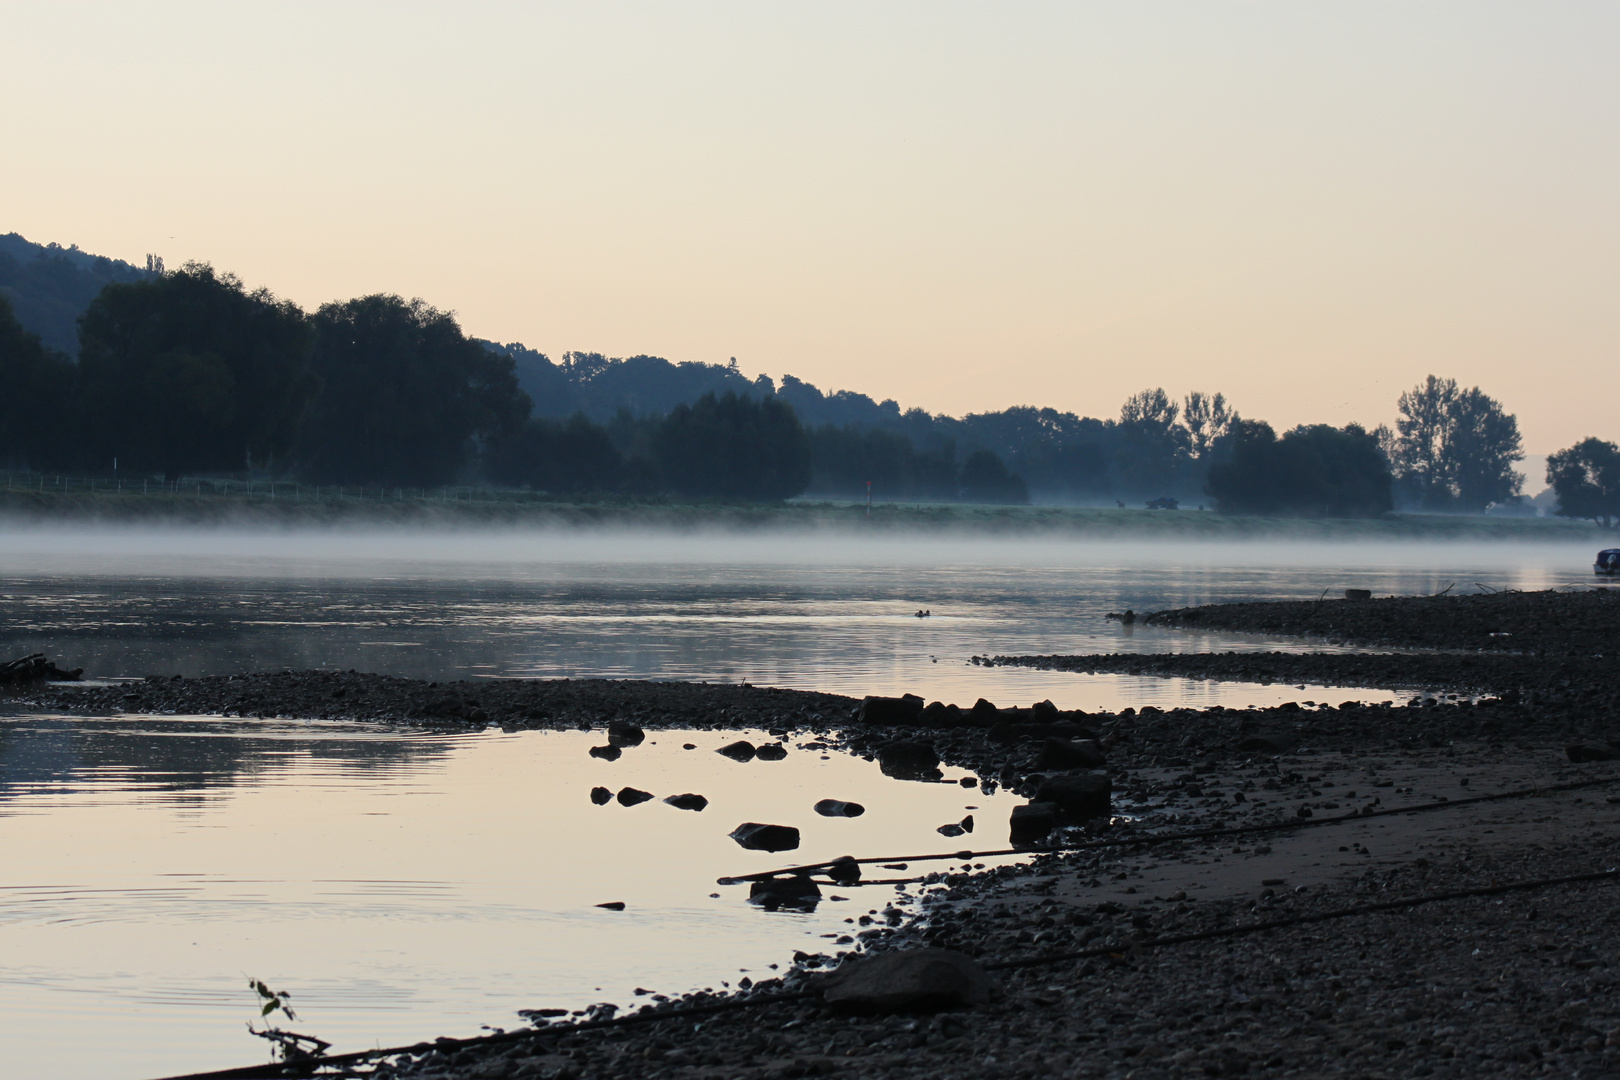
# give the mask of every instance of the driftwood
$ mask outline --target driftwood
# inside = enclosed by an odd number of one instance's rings
[[[83,669],[62,670],[40,653],[36,653],[0,665],[0,686],[21,686],[53,681],[75,681],[82,677]]]

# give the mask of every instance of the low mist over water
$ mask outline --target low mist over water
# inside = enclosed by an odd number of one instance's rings
[[[0,638],[12,653],[43,651],[99,677],[188,676],[286,668],[350,668],[424,678],[593,676],[747,682],[850,694],[909,692],[966,705],[981,695],[1006,704],[1050,698],[1061,706],[1264,704],[1295,694],[1293,688],[1228,687],[1179,681],[974,667],[975,654],[1299,648],[1301,644],[1242,635],[1180,632],[1110,622],[1107,613],[1236,600],[1314,597],[1357,586],[1381,594],[1556,586],[1589,576],[1590,550],[1575,545],[1210,543],[759,532],[742,534],[552,531],[478,533],[382,531],[39,530],[11,530],[0,543],[0,584],[6,599]]]

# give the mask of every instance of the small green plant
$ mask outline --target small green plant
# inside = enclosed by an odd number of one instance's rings
[[[332,1044],[319,1038],[282,1029],[267,1018],[279,1011],[288,1022],[297,1022],[297,1016],[290,1004],[291,993],[273,991],[261,981],[249,977],[248,986],[258,995],[259,1017],[266,1020],[266,1025],[260,1029],[251,1021],[246,1025],[250,1034],[270,1041],[274,1046],[274,1056],[283,1061],[305,1061],[322,1056]]]

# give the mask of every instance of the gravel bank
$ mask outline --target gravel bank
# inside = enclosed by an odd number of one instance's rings
[[[894,738],[929,742],[945,762],[1030,797],[1052,770],[1041,767],[1053,739],[1096,738],[1113,785],[1116,819],[1065,834],[1081,850],[1039,855],[1030,865],[975,872],[966,864],[917,863],[895,884],[851,888],[851,898],[867,904],[827,953],[782,958],[781,975],[728,995],[671,996],[647,1010],[744,1000],[814,987],[817,977],[856,953],[923,945],[950,947],[989,963],[1105,946],[1106,955],[1000,973],[1004,994],[987,1007],[933,1016],[853,1017],[831,1013],[814,999],[685,1019],[572,1032],[574,1022],[606,1015],[597,1007],[490,1045],[428,1043],[385,1061],[376,1076],[564,1080],[837,1076],[851,1077],[1620,1076],[1620,880],[1468,898],[1211,941],[1155,947],[1152,938],[1435,893],[1602,870],[1620,863],[1620,762],[1571,764],[1570,742],[1603,746],[1616,735],[1606,672],[1595,653],[1620,604],[1591,593],[1345,603],[1329,635],[1344,641],[1467,650],[1485,625],[1491,655],[1067,657],[1078,669],[1322,679],[1330,661],[1373,685],[1425,687],[1430,692],[1383,706],[1301,700],[1275,709],[1052,714],[1021,707],[961,716],[945,727],[872,728],[854,722],[855,701],[833,696],[735,686],[579,681],[445,684],[444,687],[352,673],[297,672],[202,680],[149,680],[117,687],[37,688],[12,699],[29,708],[238,714],[489,726],[759,727],[813,735],[855,753],[876,756]],[[1291,613],[1205,609],[1189,623],[1281,633],[1264,619],[1304,619],[1309,605],[1279,605]],[[1153,843],[1153,836],[1284,824],[1288,829]],[[1364,817],[1361,811],[1458,802],[1429,813]],[[983,822],[973,841],[980,848],[1004,843],[1000,823]],[[1461,798],[1542,788],[1542,795],[1463,805]],[[1546,792],[1551,785],[1597,779],[1604,787]]]

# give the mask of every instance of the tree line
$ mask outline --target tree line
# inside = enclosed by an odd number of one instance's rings
[[[1193,392],[1177,402],[1161,389],[1144,389],[1106,420],[1026,406],[953,418],[846,391],[828,394],[797,378],[744,377],[734,359],[726,366],[568,352],[559,364],[519,344],[498,345],[465,336],[453,317],[422,302],[381,294],[323,305],[313,314],[201,264],[165,274],[56,249],[42,264],[59,278],[75,267],[101,283],[76,320],[77,359],[27,330],[0,292],[0,458],[12,466],[147,475],[259,473],[333,484],[433,486],[479,479],[571,495],[618,493],[775,500],[802,494],[925,500],[1096,502],[1172,497],[1238,512],[1343,516],[1381,513],[1397,508],[1475,512],[1523,499],[1513,464],[1523,456],[1515,418],[1481,390],[1432,376],[1400,397],[1395,427],[1306,425],[1278,434],[1267,424],[1242,418],[1220,393]],[[1566,513],[1620,519],[1620,450],[1591,438],[1550,460],[1548,474]]]

